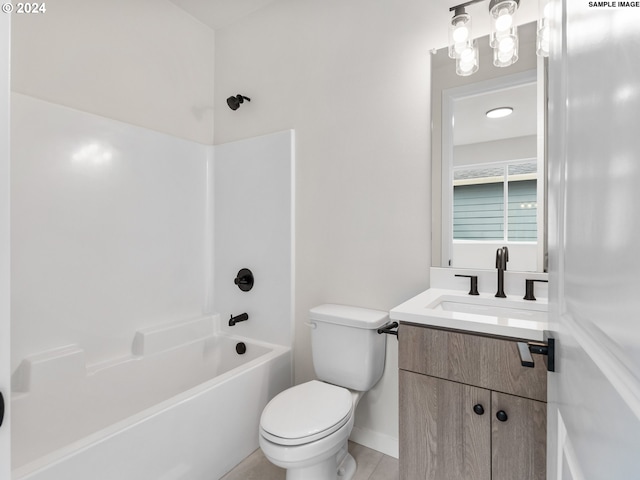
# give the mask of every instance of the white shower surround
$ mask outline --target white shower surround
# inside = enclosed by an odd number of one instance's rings
[[[259,417],[264,402],[292,383],[291,353],[293,303],[293,130],[214,147],[200,144],[14,93],[12,97],[12,241],[13,332],[11,368],[16,398],[24,394],[23,360],[45,360],[59,349],[86,366],[88,373],[112,367],[111,372],[136,364],[141,347],[131,343],[136,333],[163,329],[162,325],[221,313],[220,336],[240,336],[272,345],[262,359],[203,383],[134,414],[64,447],[64,462],[45,455],[14,471],[16,478],[73,478],[62,472],[71,467],[84,472],[115,472],[108,462],[134,452],[130,464],[118,478],[203,478],[218,475],[257,447],[257,426],[241,419]],[[232,282],[241,266],[254,269],[257,284],[251,292],[241,292]],[[192,449],[208,466],[187,467],[178,455]],[[249,321],[228,328],[228,314],[249,313]],[[31,473],[40,462],[51,463],[48,473]],[[241,195],[229,195],[228,185],[242,185]],[[235,421],[245,434],[229,434]],[[213,437],[203,431],[205,424],[217,431]],[[231,406],[238,397],[237,406],[220,413],[221,405]],[[154,474],[146,477],[139,473],[146,468]],[[17,424],[12,436],[21,435]],[[233,227],[241,219],[241,229]]]
[[[230,331],[268,342],[283,345],[293,345],[293,314],[294,254],[294,231],[292,227],[294,216],[294,131],[285,131],[216,146],[213,177],[215,231],[214,306],[223,319],[246,311],[250,317],[248,321],[226,328]],[[244,293],[232,282],[241,268],[251,268],[255,280],[254,289]],[[257,322],[252,320],[253,311],[259,313],[262,319]]]
[[[205,280],[211,265],[207,256],[207,151],[210,147],[95,115],[14,93],[11,100],[11,202],[12,372],[26,356],[68,344],[78,344],[85,350],[88,364],[93,364],[129,354],[134,333],[141,328],[170,321],[202,316],[208,293]]]

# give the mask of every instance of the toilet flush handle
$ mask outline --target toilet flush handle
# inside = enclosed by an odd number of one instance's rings
[[[398,322],[393,321],[388,323],[377,329],[377,333],[380,334],[387,334],[394,335],[398,338],[398,330],[397,330],[399,326]]]
[[[312,329],[316,329],[317,328],[317,324],[314,322],[305,322],[305,326],[306,325]]]

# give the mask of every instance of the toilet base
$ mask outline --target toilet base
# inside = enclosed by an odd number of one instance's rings
[[[286,480],[351,480],[354,476],[357,468],[355,460],[352,455],[347,452],[347,441],[338,453],[323,461],[314,465],[298,468],[287,469],[286,474]]]
[[[347,454],[342,462],[339,466],[337,472],[337,476],[338,480],[350,480],[354,477],[357,467],[355,460],[351,454],[347,453]]]

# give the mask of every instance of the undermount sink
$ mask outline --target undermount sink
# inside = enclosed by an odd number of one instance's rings
[[[460,291],[437,289],[430,289],[391,310],[389,317],[393,320],[424,325],[532,340],[543,340],[543,331],[547,329],[548,307],[546,300],[526,301],[519,297],[497,298],[490,294],[470,295]]]
[[[468,297],[462,297],[458,295],[443,295],[438,298],[437,301],[426,307],[430,309],[467,314],[481,315],[526,320],[546,321],[547,316],[546,309],[546,305],[540,306],[542,304],[518,304],[509,300],[496,298]]]

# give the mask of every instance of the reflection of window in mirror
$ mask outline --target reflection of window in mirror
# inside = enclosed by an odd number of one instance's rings
[[[459,167],[454,168],[453,175],[453,242],[483,241],[526,242],[535,244],[537,240],[537,160],[528,160]]]

